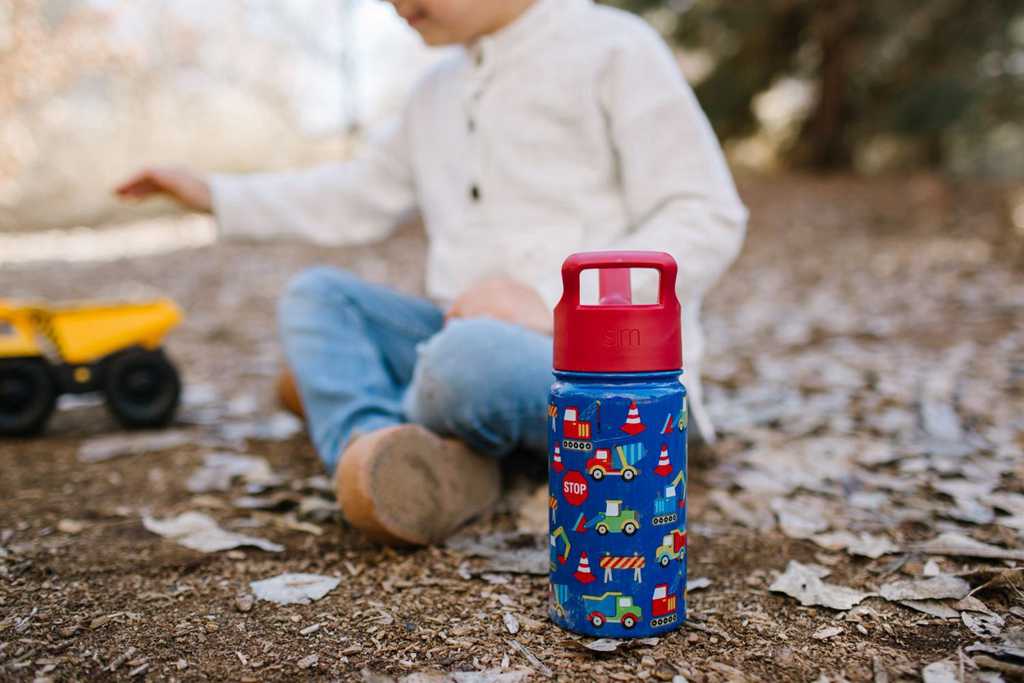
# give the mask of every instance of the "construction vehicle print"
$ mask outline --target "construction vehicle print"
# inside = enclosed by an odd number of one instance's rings
[[[662,491],[655,500],[654,507],[654,515],[651,521],[653,526],[662,526],[676,523],[679,518],[677,509],[685,506],[685,474],[682,470],[673,482]],[[680,483],[684,488],[682,496],[678,495]]]
[[[587,620],[596,628],[600,628],[607,623],[618,623],[627,629],[631,629],[642,620],[642,609],[638,606],[634,605],[632,597],[627,596],[620,592],[607,592],[599,596],[582,596],[587,614]]]
[[[614,556],[610,554],[605,554],[600,560],[599,567],[604,569],[604,582],[610,582],[613,578],[613,570],[633,570],[633,580],[638,583],[642,582],[642,569],[646,566],[646,561],[644,557],[637,554],[629,556]]]
[[[617,458],[611,456],[612,449],[604,448],[596,448],[594,456],[587,461],[585,466],[586,472],[597,482],[608,476],[621,476],[624,481],[628,482],[633,481],[640,472],[636,465],[644,456],[645,451],[643,443],[633,443],[614,447],[614,452]]]
[[[161,348],[164,338],[182,319],[181,310],[172,302],[166,299],[132,304],[73,304],[58,306],[23,304],[0,300],[0,436],[22,436],[40,432],[55,409],[58,395],[102,392],[109,411],[125,428],[162,427],[172,419],[179,402],[181,383],[178,372]]]
[[[569,585],[563,584],[549,583],[549,613],[556,614],[563,619],[567,618],[567,612],[565,606],[568,596]]]
[[[633,535],[639,529],[640,525],[636,511],[622,508],[622,500],[606,500],[606,512],[598,514],[594,519],[586,522],[582,519],[577,523],[577,530],[584,530],[594,528],[601,536],[611,533],[623,533],[628,536]]]
[[[566,564],[571,551],[571,545],[568,535],[563,527],[559,527],[549,535],[550,555],[550,570],[554,571],[558,564]],[[561,540],[563,548],[561,552],[558,551],[559,540]]]
[[[673,593],[669,594],[668,584],[656,584],[653,594],[651,608],[652,619],[649,626],[656,628],[674,623],[677,619],[677,596]]]
[[[562,448],[569,450],[588,452],[592,449],[592,443],[591,422],[580,420],[578,406],[565,407],[563,415],[563,435]]]
[[[653,526],[662,526],[676,523],[678,520],[678,514],[676,510],[676,490],[674,486],[669,486],[664,489],[664,495],[660,495],[655,499],[654,508],[654,515],[651,521]]]
[[[657,547],[656,554],[657,563],[662,567],[668,567],[672,560],[677,560],[681,561],[685,559],[686,547],[686,531],[677,529],[663,537],[661,546]]]

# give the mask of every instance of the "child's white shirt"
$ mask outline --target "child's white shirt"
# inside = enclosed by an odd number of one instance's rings
[[[215,210],[223,235],[256,238],[298,236],[332,246],[378,241],[391,233],[404,213],[418,207],[428,231],[427,292],[438,301],[450,301],[483,277],[505,273],[535,287],[552,308],[561,295],[560,266],[567,254],[580,251],[619,249],[668,251],[679,263],[678,293],[683,304],[686,374],[692,413],[704,436],[714,435],[700,396],[699,366],[704,344],[699,322],[700,299],[738,254],[744,236],[747,213],[737,194],[716,137],[668,47],[646,23],[632,15],[584,0],[540,0],[515,23],[442,61],[419,83],[400,119],[353,160],[295,172],[215,176],[212,183]]]

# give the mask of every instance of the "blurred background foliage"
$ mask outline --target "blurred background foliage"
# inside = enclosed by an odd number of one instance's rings
[[[799,167],[877,170],[913,166],[939,167],[963,173],[1018,176],[1024,174],[1024,1],[1012,0],[767,0],[752,3],[727,0],[616,0],[613,4],[642,13],[697,63],[689,77],[717,132],[743,156]]]
[[[127,208],[112,199],[109,188],[142,163],[183,163],[210,170],[242,171],[299,166],[344,157],[359,147],[363,131],[397,110],[420,73],[443,53],[426,50],[383,0],[0,0],[0,232],[91,225],[168,212],[172,207],[158,202]],[[735,167],[765,172],[807,168],[872,173],[937,170],[958,175],[1024,179],[1024,0],[911,0],[604,0],[641,14],[672,43]]]

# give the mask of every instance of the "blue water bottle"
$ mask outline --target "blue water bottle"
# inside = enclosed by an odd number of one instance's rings
[[[550,572],[549,616],[555,624],[573,632],[600,637],[647,637],[675,630],[685,618],[686,558],[686,392],[682,382],[682,342],[680,308],[675,292],[677,264],[669,254],[657,252],[597,252],[574,254],[562,264],[563,296],[555,310],[554,345],[554,376],[548,411],[549,472]],[[632,304],[629,273],[632,268],[656,271],[659,279],[657,304]],[[584,270],[598,270],[600,287],[597,305],[580,304],[580,276]]]

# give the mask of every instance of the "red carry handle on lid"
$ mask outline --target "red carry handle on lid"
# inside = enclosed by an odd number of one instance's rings
[[[672,256],[663,252],[624,251],[576,253],[568,257],[562,267],[563,295],[554,311],[554,366],[556,370],[582,372],[644,372],[678,370],[682,368],[682,339],[679,303],[675,291],[677,264]],[[659,273],[659,296],[656,304],[631,304],[630,268],[654,269]],[[580,304],[580,273],[592,269],[599,270],[600,294],[597,306]]]

